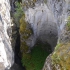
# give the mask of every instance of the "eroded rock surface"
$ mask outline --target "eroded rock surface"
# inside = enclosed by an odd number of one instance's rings
[[[0,0],[0,66],[1,66],[0,70],[4,70],[5,68],[8,69],[11,67],[14,62],[14,56],[11,44],[11,34],[12,30],[11,32],[11,26],[10,13],[10,4],[9,0]]]
[[[24,1],[22,0],[25,12],[25,17],[23,13],[22,18],[20,18],[20,30],[19,30],[21,37],[21,50],[22,48],[21,52],[26,51],[24,52],[28,52],[29,47],[33,47],[37,40],[40,40],[45,43],[47,42],[51,45],[52,49],[53,50],[56,44],[57,42],[57,45],[54,51],[53,52],[53,54],[49,55],[45,62],[43,69],[44,70],[67,70],[65,69],[69,70],[70,64],[69,66],[70,56],[69,58],[70,52],[69,53],[70,45],[70,23],[69,19],[70,15],[70,1],[68,0],[26,0],[28,1],[24,0]],[[9,0],[0,0],[0,48],[1,46],[0,51],[0,69],[2,69],[0,70],[9,69],[14,62],[14,56],[13,51],[12,49],[10,39],[11,41],[11,28],[10,11],[10,4]],[[23,48],[23,45],[27,47]],[[57,41],[57,37],[58,39],[58,44]],[[12,7],[13,9],[13,6]],[[24,50],[25,49],[27,50]]]
[[[51,58],[50,55],[47,57],[50,57],[49,59],[47,58],[45,62],[44,66],[42,70],[69,70],[70,68],[70,63],[69,65],[70,60],[68,59],[70,59],[69,54],[70,56],[69,50],[70,52],[70,28],[69,30],[70,26],[70,10],[69,12],[70,8],[70,1],[68,0],[63,1],[65,0],[57,0],[59,1],[55,0],[54,1],[50,0],[48,1],[52,3],[53,2],[55,3],[51,4],[52,6],[53,4],[52,9],[54,5],[56,8],[53,10],[55,10],[54,13],[58,19],[56,19],[60,21],[58,22],[59,24],[58,32],[59,34],[58,40],[58,44],[57,44],[53,53],[51,56]],[[52,68],[50,64],[48,69],[48,65],[47,61],[52,61],[51,65],[52,63]],[[60,7],[62,9],[61,14],[62,15],[60,15],[59,11],[60,13]],[[56,14],[57,12],[57,16]],[[55,5],[56,3],[56,6]]]
[[[53,13],[49,10],[46,4],[42,4],[39,6],[33,8],[35,9],[29,8],[25,13],[26,17],[26,21],[31,25],[33,31],[33,35],[34,39],[32,39],[32,43],[30,40],[30,45],[29,46],[34,43],[34,45],[36,41],[39,40],[43,42],[44,43],[48,42],[51,46],[51,47],[53,51],[55,44],[56,46],[58,36],[57,25],[57,24],[54,17]],[[29,42],[29,41],[28,40],[28,42]]]

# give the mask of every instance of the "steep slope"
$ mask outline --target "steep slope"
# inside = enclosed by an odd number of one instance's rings
[[[14,55],[11,44],[11,35],[12,31],[11,26],[10,13],[10,4],[9,0],[0,0],[0,67],[1,65],[0,70],[7,69],[8,69],[13,65],[14,61]]]

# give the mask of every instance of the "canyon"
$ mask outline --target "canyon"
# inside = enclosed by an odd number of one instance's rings
[[[31,51],[38,42],[45,44],[47,44],[48,42],[51,52],[46,59],[43,66],[42,70],[69,70],[70,64],[69,66],[70,56],[69,58],[70,52],[69,53],[70,45],[70,1],[68,0],[26,0],[28,1],[24,0],[20,1],[18,0],[1,0],[0,3],[0,48],[0,70],[25,70],[25,66],[22,66],[22,62],[21,61],[22,57],[20,56],[24,55],[23,56],[31,52]],[[16,2],[18,1],[18,3]]]

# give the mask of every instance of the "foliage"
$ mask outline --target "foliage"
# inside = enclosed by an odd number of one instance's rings
[[[22,59],[23,66],[27,67],[26,68],[26,70],[41,70],[44,64],[45,60],[49,53],[47,52],[43,49],[42,50],[42,46],[40,45],[41,44],[37,45],[33,48],[31,53],[29,54],[29,53],[25,55],[28,55],[26,58],[23,54],[24,57]],[[30,55],[30,57],[28,56]]]
[[[14,16],[15,23],[16,23],[19,28],[19,21],[22,15],[24,14],[23,9],[21,3],[17,2],[15,4],[16,6]]]
[[[23,11],[21,3],[17,2],[14,4],[16,5],[16,9],[14,10],[16,10],[15,14],[15,18],[20,17],[23,13]]]

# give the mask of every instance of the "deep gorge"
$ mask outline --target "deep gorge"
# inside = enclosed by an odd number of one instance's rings
[[[32,69],[32,70],[40,70],[40,68],[42,68],[44,64],[46,58],[53,51],[51,50],[51,46],[48,43],[42,43],[43,42],[37,41],[36,45],[34,46],[34,48],[33,47],[30,53],[31,55],[30,56],[33,57],[33,59],[30,58],[29,59],[27,59],[24,61],[24,58],[23,59],[21,58],[21,51],[20,51],[20,34],[19,34],[19,30],[17,34],[16,44],[15,44],[15,51],[14,51],[15,56],[14,57],[15,57],[15,62],[14,62],[14,65],[11,68],[10,70],[31,70]],[[28,68],[28,62],[30,63],[29,66],[30,68]],[[36,62],[36,63],[34,61],[36,61],[36,60],[41,60]],[[33,63],[31,63],[32,62],[31,60],[33,60]],[[35,67],[33,63],[35,63]],[[22,60],[23,60],[23,63],[22,63]],[[38,63],[39,65],[36,65]],[[34,57],[36,58],[35,60]],[[26,61],[28,61],[27,63]],[[35,56],[32,56],[35,55]],[[34,49],[36,49],[34,50]],[[27,65],[25,66],[25,65]],[[39,52],[38,52],[39,51]],[[41,52],[42,52],[42,53]],[[33,54],[32,54],[33,53]],[[42,55],[41,54],[42,54]],[[34,59],[34,60],[33,59]],[[29,61],[28,60],[29,60]],[[33,66],[34,66],[34,67]],[[36,67],[37,66],[37,67]],[[27,67],[27,68],[26,68]]]
[[[18,33],[17,34],[18,35],[16,40],[16,46],[15,46],[15,59],[16,61],[15,61],[17,64],[19,64],[21,67],[23,63],[23,66],[25,66],[26,70],[31,70],[32,69],[32,70],[37,70],[38,67],[38,70],[42,69],[44,64],[46,57],[51,53],[51,54],[54,48],[51,48],[53,46],[53,47],[56,47],[54,45],[56,45],[57,42],[57,34],[56,34],[57,32],[56,31],[53,31],[53,28],[51,28],[52,27],[52,24],[48,25],[48,26],[50,26],[50,31],[47,26],[47,28],[46,30],[48,30],[48,32],[47,32],[48,34],[45,35],[45,34],[42,33],[40,36],[43,36],[43,40],[40,40],[42,37],[37,38],[33,36],[32,37],[34,37],[34,38],[31,38],[32,41],[33,41],[34,44],[35,44],[35,46],[34,45],[32,45],[32,42],[29,42],[29,39],[28,42],[29,43],[28,46],[24,44],[24,39],[27,40],[28,37],[29,37],[30,35],[29,36],[25,36],[25,35],[29,34],[29,32],[26,32],[24,30],[21,30],[21,28],[24,29],[25,27],[29,27],[28,31],[30,30],[30,27],[31,25],[30,25],[25,22],[25,20],[23,19],[24,18],[24,15],[22,14],[23,16],[20,18],[20,22],[18,21],[19,23],[24,24],[22,25],[24,28],[21,27],[21,25],[19,26],[17,25],[18,23],[16,22],[16,26],[18,26],[17,28],[20,29],[17,31]],[[33,47],[33,46],[36,47],[35,50],[32,48],[32,50],[31,51],[33,50],[33,51],[36,51],[38,46],[39,46],[38,50],[40,49],[41,50],[40,52],[37,51],[36,53],[34,52],[34,54],[32,54],[33,52],[27,53],[28,50],[30,50],[31,48],[28,49],[28,46],[32,46]],[[36,60],[34,59],[33,61],[33,58],[35,57],[35,58],[39,58],[38,60],[42,61],[42,63],[40,62],[38,63],[37,67],[36,67],[36,63],[34,62],[34,60],[37,62],[39,62]],[[52,43],[53,41],[51,41],[53,38],[52,37],[56,37],[54,39],[55,40],[55,43],[54,44]],[[46,39],[45,39],[47,37],[48,38],[49,43],[47,43],[47,41],[45,41]],[[35,30],[33,29],[34,31],[33,31],[33,34],[35,34],[36,35]],[[35,44],[35,39],[34,38],[36,38],[36,42],[37,44]],[[40,59],[39,57],[43,57],[41,60]],[[43,54],[43,55],[39,56],[39,54]],[[20,49],[22,44],[22,49]],[[49,40],[50,37],[51,37],[51,40]],[[53,27],[56,27],[53,25]],[[39,45],[36,47],[36,45]],[[41,51],[42,51],[43,53],[41,53]],[[36,55],[36,56],[33,56],[33,55]],[[44,57],[42,56],[45,55]],[[16,19],[17,21],[18,19]],[[21,38],[19,39],[19,37]],[[22,54],[24,55],[22,56]],[[36,57],[37,55],[38,57]],[[32,66],[34,66],[33,68]],[[16,17],[19,18],[19,17]],[[35,63],[35,66],[34,63]],[[53,33],[53,32],[55,32]],[[26,34],[24,35],[24,34]],[[23,40],[23,42],[22,41]],[[42,44],[40,45],[40,44]],[[23,48],[24,47],[24,49]],[[22,53],[21,52],[22,51]],[[44,51],[46,51],[44,52]],[[23,53],[23,52],[25,52]],[[18,54],[20,54],[18,55]],[[31,58],[31,57],[33,57]],[[28,63],[28,62],[30,62]],[[29,63],[31,63],[29,64]],[[18,8],[18,7],[17,7]],[[20,11],[19,12],[20,12]],[[27,15],[27,14],[26,14]],[[29,14],[30,15],[30,14]],[[22,19],[23,19],[23,20]],[[29,22],[30,23],[30,22]],[[27,24],[27,25],[26,24]],[[24,25],[24,26],[23,25]],[[43,29],[44,30],[44,29]],[[56,29],[57,30],[57,29]],[[21,31],[20,30],[21,30]],[[43,32],[43,31],[42,31]],[[43,34],[43,35],[42,34]],[[23,35],[24,35],[24,36]],[[43,35],[44,35],[44,36]],[[47,36],[46,36],[47,35]],[[53,35],[53,36],[52,36]],[[22,37],[23,36],[23,37]],[[49,37],[49,38],[48,38]],[[22,38],[23,38],[23,39]],[[40,38],[40,39],[39,39]],[[39,40],[38,40],[39,39]],[[45,40],[44,39],[45,39]],[[40,41],[39,40],[40,40]],[[44,41],[45,41],[45,42]],[[51,43],[50,42],[51,42]],[[39,43],[39,44],[38,43]],[[51,45],[50,45],[51,44]],[[41,46],[42,45],[42,46]],[[40,48],[41,47],[41,48]],[[43,50],[42,50],[43,49]],[[20,53],[21,53],[21,54]],[[37,53],[37,54],[36,53]],[[38,53],[39,53],[39,54]],[[38,54],[38,55],[37,54]],[[44,58],[44,59],[43,59]],[[21,61],[22,60],[22,61]],[[40,63],[40,64],[39,64]],[[28,66],[29,65],[29,66]],[[29,68],[28,67],[29,67]],[[31,68],[30,67],[31,67]],[[36,69],[35,69],[36,68]]]
[[[1,0],[0,3],[0,70],[70,70],[70,0]]]

